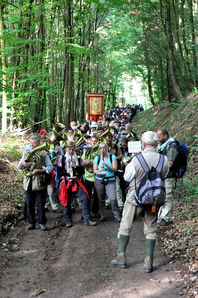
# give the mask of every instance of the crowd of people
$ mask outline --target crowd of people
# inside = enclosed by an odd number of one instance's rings
[[[174,146],[167,146],[173,142],[166,129],[160,127],[156,132],[146,131],[141,137],[142,154],[149,168],[157,167],[160,155],[165,156],[160,176],[165,179],[166,201],[163,206],[158,206],[154,212],[150,206],[145,207],[139,206],[135,200],[136,190],[144,175],[144,170],[141,166],[136,155],[129,151],[128,142],[135,142],[139,140],[131,124],[131,107],[127,106],[124,110],[117,108],[107,112],[105,120],[96,122],[87,122],[80,126],[74,121],[70,122],[70,127],[65,130],[64,126],[58,125],[59,131],[56,138],[52,138],[45,129],[41,129],[40,134],[31,136],[29,145],[24,146],[24,153],[18,165],[19,169],[24,171],[24,180],[23,184],[26,196],[25,212],[27,221],[26,230],[35,229],[36,220],[35,213],[35,207],[37,203],[37,219],[42,230],[47,230],[46,207],[50,205],[53,211],[61,215],[62,209],[60,204],[63,205],[65,225],[69,228],[73,227],[72,215],[77,205],[82,211],[82,218],[85,226],[94,226],[106,220],[106,209],[111,208],[114,220],[120,223],[119,234],[119,247],[116,259],[112,261],[113,266],[126,268],[126,257],[125,253],[132,224],[137,217],[141,216],[144,223],[144,231],[146,238],[147,255],[145,259],[144,268],[145,272],[151,272],[153,268],[153,256],[156,238],[157,224],[165,225],[171,222],[173,176],[171,173],[171,169],[177,156],[177,151]]]
[[[139,112],[144,110],[142,104],[134,104],[130,105],[128,104],[127,106],[121,107],[117,106],[111,109],[107,109],[104,116],[105,116],[105,118],[119,119],[123,124],[125,120],[126,121],[131,122],[134,116],[136,116]]]

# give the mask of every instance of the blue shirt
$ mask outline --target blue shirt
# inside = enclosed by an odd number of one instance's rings
[[[114,181],[115,179],[115,175],[114,171],[112,171],[106,166],[104,166],[104,171],[106,175],[104,179],[109,178],[107,177],[112,177],[108,180],[110,181]],[[97,169],[100,169],[102,166],[102,161],[101,157],[98,165],[98,162],[99,156],[96,156],[94,160],[94,162],[96,162],[98,166],[97,165]],[[110,166],[112,166],[111,159],[110,160],[110,155],[108,152],[108,157],[106,163],[107,164]],[[114,155],[112,155],[112,160],[113,162],[116,158],[116,156]],[[102,180],[103,178],[97,176],[97,175],[96,173],[96,177],[98,180]]]

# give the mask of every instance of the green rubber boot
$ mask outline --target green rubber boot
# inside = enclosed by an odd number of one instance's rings
[[[111,262],[113,266],[119,267],[122,268],[126,268],[126,257],[125,253],[122,253],[118,251],[117,254],[117,255],[116,259],[112,260],[112,262]]]
[[[119,250],[118,250],[116,259],[112,260],[112,265],[118,267],[122,268],[126,268],[126,257],[125,253],[127,245],[129,240],[129,236],[125,235],[120,235],[119,238]]]
[[[146,239],[146,247],[147,255],[144,261],[144,271],[147,273],[149,273],[153,271],[153,256],[155,245],[156,240],[154,239]]]

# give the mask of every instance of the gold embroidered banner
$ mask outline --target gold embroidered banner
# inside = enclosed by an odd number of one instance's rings
[[[102,113],[102,97],[91,97],[90,100],[90,114],[95,115],[101,115]]]
[[[95,121],[101,120],[103,119],[104,111],[104,93],[87,93],[87,110],[88,120]]]

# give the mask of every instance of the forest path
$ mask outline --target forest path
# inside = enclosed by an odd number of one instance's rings
[[[81,220],[81,215],[80,210],[73,215],[74,226],[70,229],[66,229],[63,219],[63,215],[47,212],[48,224],[49,231],[43,232],[38,227],[31,231],[24,231],[25,222],[11,230],[5,238],[1,249],[0,278],[0,297],[4,298],[13,297],[27,298],[28,297],[54,297],[58,298],[77,297],[95,298],[102,297],[149,297],[172,298],[179,297],[181,283],[178,278],[173,266],[162,252],[158,242],[155,250],[154,271],[149,274],[144,273],[143,268],[143,263],[145,255],[145,241],[142,220],[135,222],[127,250],[127,269],[119,269],[111,266],[111,260],[115,258],[118,245],[117,234],[119,224],[114,221],[110,210],[107,210],[108,220],[101,223],[94,227],[86,227]]]

